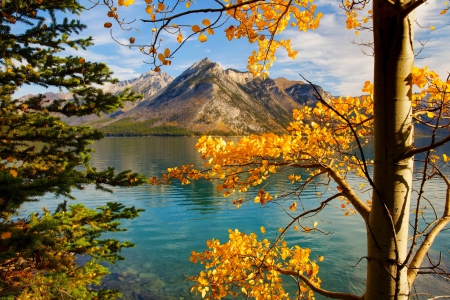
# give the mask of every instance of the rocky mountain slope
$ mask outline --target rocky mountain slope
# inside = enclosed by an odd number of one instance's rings
[[[129,85],[138,92],[143,93],[145,98],[138,103],[99,119],[95,117],[69,120],[72,124],[85,123],[99,129],[108,135],[155,135],[174,134],[178,135],[201,134],[240,135],[265,132],[283,132],[286,127],[291,120],[292,110],[305,104],[310,105],[315,102],[314,89],[308,84],[298,81],[290,81],[283,78],[263,80],[259,78],[252,78],[250,73],[229,69],[225,70],[215,63],[206,58],[197,62],[173,80],[168,74],[151,72],[142,75],[136,79],[121,82],[113,86],[109,86],[104,90],[112,92],[118,92]],[[324,92],[321,87],[315,86],[324,98],[331,96]]]

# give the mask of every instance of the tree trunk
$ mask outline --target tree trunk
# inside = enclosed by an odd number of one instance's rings
[[[373,178],[375,186],[373,194],[372,208],[367,225],[368,254],[367,261],[367,281],[364,300],[399,299],[408,299],[410,289],[407,279],[406,257],[409,221],[410,200],[412,185],[413,159],[399,160],[400,155],[413,146],[413,132],[411,98],[412,93],[411,76],[414,62],[413,39],[413,14],[403,15],[400,5],[395,6],[384,0],[374,0],[373,5],[374,42],[375,48],[374,71],[374,160],[375,164]]]

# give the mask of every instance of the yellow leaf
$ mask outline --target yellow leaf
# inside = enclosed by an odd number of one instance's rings
[[[262,234],[265,234],[266,232],[265,228],[266,227],[262,226],[260,228]]]
[[[11,238],[11,232],[3,232],[1,235],[1,239],[7,239]]]
[[[14,177],[17,177],[18,173],[17,170],[13,169],[11,169],[9,170],[10,174]]]
[[[204,19],[202,22],[202,24],[206,26],[210,26],[211,23],[210,23],[209,19]]]
[[[163,54],[161,53],[158,54],[158,59],[163,62],[165,61],[165,58]]]
[[[182,42],[183,38],[182,34],[180,32],[177,37],[177,42],[180,43]]]
[[[13,17],[9,15],[3,11],[2,10],[2,15],[12,23],[16,24],[14,23],[16,23],[16,19]]]
[[[167,47],[164,52],[164,55],[166,58],[170,56],[170,51]]]
[[[435,30],[435,26],[431,26],[430,29],[432,31],[434,31]]]
[[[191,28],[193,32],[199,32],[201,30],[199,26],[197,25],[193,25]]]
[[[159,2],[158,3],[158,11],[163,11],[165,9],[165,5],[163,3]]]
[[[153,12],[153,7],[149,5],[148,5],[145,11],[147,12],[145,13],[152,14]]]
[[[427,117],[429,118],[433,118],[434,117],[434,113],[432,112],[427,112]]]
[[[119,6],[128,6],[134,4],[134,0],[119,0],[118,3]]]
[[[324,260],[324,256],[320,256],[318,259],[319,261],[323,261]]]
[[[198,38],[201,43],[202,41],[202,43],[207,41],[207,39],[206,35],[202,34],[200,34]]]
[[[148,4],[151,4],[152,2],[152,0],[146,0],[144,1]]]
[[[186,3],[186,8],[190,8],[191,3],[189,2]]]
[[[108,22],[106,22],[105,24],[104,22],[104,27],[107,28],[108,28],[112,27],[112,23]]]
[[[315,223],[314,221],[313,227],[315,228],[318,224],[317,220]]]
[[[295,200],[289,208],[291,211],[295,211],[297,207],[297,202],[296,204]]]

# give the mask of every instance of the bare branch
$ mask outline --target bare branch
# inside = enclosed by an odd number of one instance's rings
[[[288,276],[297,277],[301,279],[310,289],[319,294],[329,298],[347,300],[362,300],[363,298],[352,294],[336,292],[332,292],[318,287],[313,283],[305,276],[299,273],[274,266],[274,269],[278,272]]]
[[[415,254],[409,265],[407,274],[409,283],[412,284],[417,276],[420,266],[427,254],[435,239],[438,235],[450,222],[450,180],[443,174],[438,170],[437,171],[438,173],[445,182],[447,186],[446,194],[446,198],[444,207],[444,211],[442,217],[430,231]]]

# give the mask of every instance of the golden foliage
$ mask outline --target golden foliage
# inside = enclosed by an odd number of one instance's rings
[[[205,264],[205,270],[198,275],[191,278],[196,284],[191,288],[191,292],[200,293],[204,299],[219,299],[228,295],[237,296],[239,292],[256,299],[289,299],[289,295],[283,288],[282,274],[304,276],[315,286],[320,287],[321,280],[317,276],[319,268],[315,260],[310,260],[310,250],[297,247],[288,247],[287,243],[281,240],[274,244],[265,239],[258,241],[256,234],[252,233],[248,235],[235,230],[229,230],[229,241],[223,244],[214,239],[206,242],[209,250],[199,253],[192,250],[190,260],[195,263]],[[301,281],[298,293],[299,298],[314,299],[314,293]],[[264,234],[265,230],[262,226],[261,230]],[[323,260],[323,257],[318,259]]]
[[[255,76],[268,76],[268,70],[275,60],[275,54],[278,48],[282,48],[286,50],[289,57],[295,58],[298,52],[294,50],[289,39],[285,40],[277,40],[274,35],[281,33],[290,26],[302,31],[310,29],[316,29],[322,16],[320,12],[316,14],[316,6],[313,0],[296,0],[292,1],[280,0],[272,0],[268,2],[261,1],[261,2],[245,4],[242,0],[223,0],[224,4],[223,9],[225,14],[229,16],[238,23],[230,26],[225,30],[225,35],[229,40],[242,38],[246,38],[252,43],[257,42],[258,46],[258,51],[254,51],[248,58],[248,69]],[[146,1],[147,5],[145,11],[150,16],[150,20],[154,21],[160,18],[165,19],[172,10],[161,2]],[[207,39],[204,32],[210,35],[214,34],[213,22],[208,19],[202,19],[201,26],[197,25],[188,26],[192,32],[199,34],[198,40],[204,43]],[[182,42],[183,37],[180,27],[166,24],[164,28],[169,31],[173,28],[177,38],[178,44]],[[134,4],[134,0],[119,0],[119,6],[126,6]],[[185,1],[186,8],[189,9],[194,2],[190,1]],[[158,43],[155,35],[154,46]]]
[[[284,0],[274,0],[267,3],[258,3],[250,4],[228,9],[226,13],[238,22],[237,26],[231,25],[225,31],[228,40],[237,39],[245,36],[251,43],[258,42],[258,51],[254,51],[248,58],[248,70],[255,76],[268,76],[268,70],[275,60],[275,53],[278,48],[284,48],[287,52],[289,57],[295,58],[298,52],[293,49],[289,39],[285,40],[278,40],[273,37],[282,32],[289,26],[298,28],[298,30],[305,31],[309,29],[316,29],[322,16],[321,12],[316,14],[316,7],[312,1],[304,0],[296,0],[291,3]],[[232,1],[224,0],[229,8],[242,1]]]

